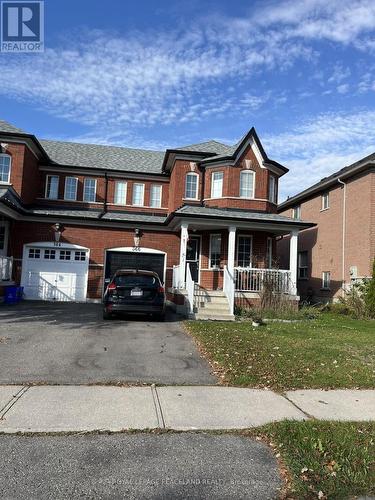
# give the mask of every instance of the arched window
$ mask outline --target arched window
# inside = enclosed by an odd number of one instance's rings
[[[255,173],[256,172],[254,172],[250,170],[243,170],[240,174],[240,197],[242,198],[246,198],[250,199],[254,198]]]
[[[9,183],[10,181],[11,160],[11,156],[6,154],[0,154],[0,182],[3,183]]]
[[[193,172],[189,172],[186,176],[185,187],[185,198],[188,199],[197,199],[198,197],[198,174],[197,174]]]

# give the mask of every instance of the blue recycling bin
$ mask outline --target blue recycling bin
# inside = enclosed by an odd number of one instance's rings
[[[6,286],[5,288],[4,299],[4,303],[7,304],[15,304],[19,303],[22,299],[23,295],[23,287],[19,286]]]

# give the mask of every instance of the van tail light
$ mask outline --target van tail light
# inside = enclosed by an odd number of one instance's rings
[[[163,286],[159,286],[158,289],[158,293],[164,293],[165,292],[165,288]]]
[[[107,290],[111,292],[115,291],[117,287],[116,288],[115,282],[114,284],[113,282],[109,284]]]

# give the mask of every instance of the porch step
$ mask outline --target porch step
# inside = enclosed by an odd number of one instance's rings
[[[195,313],[194,318],[197,320],[202,320],[223,321],[232,321],[236,320],[234,315],[230,315],[229,313],[225,314],[225,311],[221,311],[221,313],[219,314],[212,314],[211,311],[206,313],[201,310],[199,312]]]
[[[201,300],[201,296],[197,298],[197,302],[199,303],[200,307],[205,307],[210,305],[214,305],[218,307],[221,306],[226,306],[228,305],[228,301],[226,297],[224,296],[222,297],[216,296],[214,297],[206,297]]]

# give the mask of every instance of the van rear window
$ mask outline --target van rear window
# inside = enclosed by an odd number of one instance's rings
[[[154,276],[144,275],[132,275],[120,275],[115,278],[115,282],[116,286],[123,287],[150,287],[158,285],[158,280]]]

